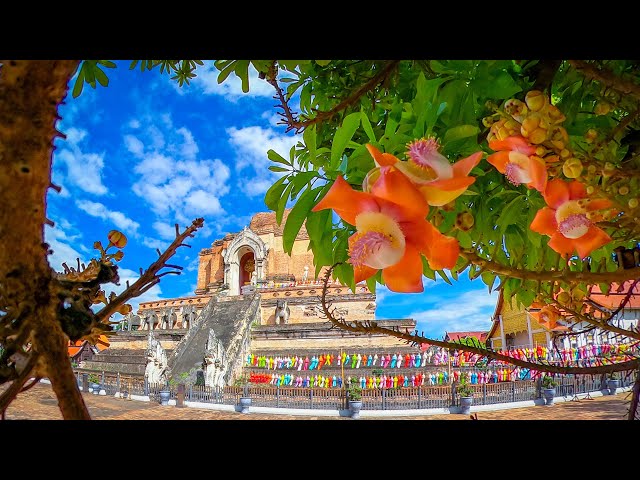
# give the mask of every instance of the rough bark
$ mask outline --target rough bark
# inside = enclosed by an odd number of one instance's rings
[[[1,60],[0,81],[0,206],[0,286],[2,290],[0,308],[11,313],[0,319],[1,327],[15,329],[18,336],[26,338],[30,342],[32,353],[38,355],[38,363],[34,371],[40,376],[48,376],[59,402],[61,413],[65,419],[91,419],[77,386],[67,352],[67,338],[62,329],[56,314],[60,301],[57,296],[57,284],[47,258],[48,247],[44,242],[44,227],[46,220],[46,196],[51,180],[51,168],[54,138],[59,135],[55,127],[58,117],[58,107],[66,95],[69,81],[80,64],[75,60]],[[12,326],[7,326],[8,318],[12,319]]]

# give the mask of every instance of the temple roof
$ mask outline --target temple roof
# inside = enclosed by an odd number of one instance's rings
[[[620,285],[616,283],[612,284],[608,295],[603,294],[599,286],[600,285],[593,285],[590,291],[588,298],[595,303],[606,308],[613,310],[618,309],[625,299],[633,282],[630,280]],[[624,308],[633,308],[640,309],[640,281],[634,287],[630,297]]]

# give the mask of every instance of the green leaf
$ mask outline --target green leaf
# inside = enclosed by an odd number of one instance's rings
[[[376,138],[372,127],[368,117],[362,109],[361,110],[361,122],[363,129],[367,135],[371,143],[375,143],[376,142]]]
[[[475,136],[479,133],[480,129],[474,125],[460,125],[449,129],[445,134],[443,140],[443,144],[453,141],[468,137]]]
[[[376,291],[377,283],[375,275],[372,276],[366,279],[366,284],[369,290],[373,293],[377,292]]]
[[[313,164],[316,157],[316,126],[315,124],[310,127],[306,128],[303,133],[303,140],[308,150],[310,158]]]
[[[321,189],[322,188],[318,187],[313,189],[308,189],[299,197],[288,216],[283,231],[283,248],[284,252],[290,255],[292,251],[293,245],[296,237],[309,212],[315,203],[316,196]]]
[[[306,229],[309,235],[310,239],[321,240],[327,230],[327,225],[329,222],[329,226],[328,230],[331,231],[331,224],[330,222],[332,214],[332,210],[327,209],[314,212],[312,211],[308,213],[306,224]]]
[[[106,67],[107,68],[116,68],[116,64],[114,62],[107,60],[99,60],[98,63]]]
[[[436,271],[443,280],[450,285],[452,285],[452,283],[451,281],[443,270],[438,270]]]
[[[94,70],[95,61],[85,61],[82,68],[84,69],[85,73],[85,81],[94,88],[96,87],[96,81],[95,77]]]
[[[94,70],[95,76],[98,82],[101,86],[106,87],[108,86],[109,82],[109,80],[105,73],[98,67],[96,66]]]
[[[278,225],[282,224],[282,220],[285,208],[289,198],[290,193],[294,186],[293,182],[289,182],[286,186],[282,195],[278,202],[276,210],[276,220]]]
[[[493,285],[495,284],[496,276],[494,273],[490,272],[482,272],[481,277],[482,281],[487,285],[489,289],[489,293],[493,292],[492,291]]]
[[[267,153],[267,155],[270,160],[274,162],[283,164],[291,166],[291,163],[275,151],[273,149],[269,149]]]
[[[227,78],[235,69],[237,61],[235,60],[233,61],[229,61],[231,62],[225,64],[221,69],[217,79],[217,83],[220,84],[226,80]],[[216,67],[218,67],[218,65],[216,62]]]
[[[428,263],[428,262],[424,256],[421,256],[422,263],[422,267],[423,275],[428,278],[434,281],[436,279],[434,270],[431,269]]]
[[[76,81],[73,88],[72,94],[73,98],[77,98],[81,93],[83,89],[84,83],[84,70],[85,69],[81,68],[76,79]]]
[[[346,174],[348,163],[348,157],[345,155],[342,156],[342,161],[338,169],[341,173]]]
[[[315,60],[315,63],[322,67],[324,67],[328,65],[331,61],[332,60]]]
[[[241,79],[242,89],[243,93],[249,93],[249,75],[248,68],[249,70],[250,61],[246,60],[239,60],[236,65],[235,74]]]
[[[272,165],[268,167],[269,170],[275,172],[288,172],[291,170],[289,169],[284,167],[274,166],[276,165]]]
[[[295,186],[295,190],[299,190],[312,179],[318,177],[318,172],[314,171],[308,171],[306,172],[300,172],[295,175],[292,180]]]
[[[331,166],[334,171],[337,168],[347,143],[351,140],[360,123],[361,117],[361,112],[355,112],[345,117],[341,126],[337,129],[333,139],[331,150]]]
[[[353,267],[348,263],[342,263],[337,265],[334,271],[341,282],[347,286],[353,291],[355,289],[355,285]]]
[[[486,73],[486,70],[478,69],[478,75],[470,81],[470,87],[481,97],[487,98],[504,99],[508,98],[521,91],[521,87],[516,83],[508,72],[502,70],[495,74],[491,72]],[[483,64],[484,67],[489,68],[486,64]]]
[[[265,203],[267,207],[271,210],[276,211],[281,197],[285,187],[284,181],[288,178],[285,176],[283,176],[274,183],[267,191],[265,195]]]
[[[471,248],[472,244],[472,240],[469,234],[463,230],[459,230],[456,236],[457,240],[458,238],[459,243],[462,248]]]

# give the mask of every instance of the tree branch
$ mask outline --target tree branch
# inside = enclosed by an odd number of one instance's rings
[[[615,272],[605,272],[599,273],[587,271],[570,271],[566,270],[544,271],[534,271],[515,268],[482,258],[474,250],[461,250],[460,255],[472,263],[492,272],[497,274],[519,279],[523,280],[546,281],[586,282],[590,284],[603,283],[622,283],[628,280],[632,280],[640,278],[640,267],[622,270],[622,269]]]
[[[106,322],[118,309],[130,299],[139,295],[160,281],[160,277],[169,273],[180,273],[178,272],[168,272],[158,275],[159,270],[167,266],[167,262],[176,252],[177,248],[181,246],[183,241],[188,237],[192,237],[194,232],[203,226],[204,218],[197,218],[192,223],[182,234],[178,234],[172,243],[146,271],[131,285],[96,314],[96,318],[98,323]]]
[[[569,62],[574,68],[582,73],[586,77],[600,82],[609,87],[614,89],[623,94],[633,96],[640,99],[640,86],[632,82],[622,79],[610,70],[606,68],[598,68],[594,65],[581,60],[569,60]]]
[[[290,109],[283,93],[277,82],[276,74],[277,70],[272,68],[266,77],[266,81],[272,85],[276,90],[276,97],[280,102],[279,107],[283,109],[284,113],[279,114],[285,118],[284,124],[288,125],[287,131],[294,129],[298,133],[309,126],[328,120],[341,111],[354,104],[366,93],[371,90],[384,81],[399,64],[399,59],[388,62],[386,66],[346,98],[344,99],[329,111],[318,111],[315,117],[305,120],[300,120],[295,117]]]

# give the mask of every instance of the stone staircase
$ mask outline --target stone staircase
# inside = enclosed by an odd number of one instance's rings
[[[226,383],[231,382],[241,371],[250,346],[251,329],[252,323],[260,321],[260,297],[258,293],[243,296],[242,300],[228,301],[221,301],[214,296],[203,310],[193,326],[176,347],[168,359],[170,372],[168,378],[187,383],[195,383],[204,359],[210,328],[214,332],[217,339],[221,342],[224,352],[225,360],[224,364],[225,372],[223,377]]]

